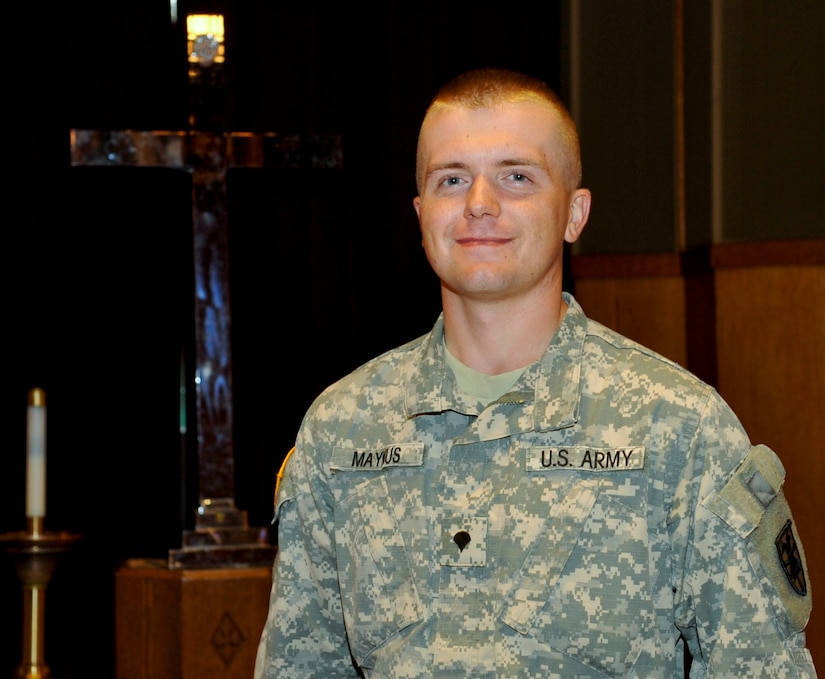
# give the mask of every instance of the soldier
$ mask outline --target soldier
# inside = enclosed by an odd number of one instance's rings
[[[503,69],[468,71],[441,89],[426,112],[418,141],[415,208],[428,261],[441,281],[442,311],[430,333],[373,359],[325,390],[308,409],[276,491],[278,542],[270,609],[257,654],[255,679],[358,677],[409,679],[421,677],[579,678],[683,676],[692,656],[691,677],[816,677],[804,630],[811,610],[811,593],[802,548],[782,488],[784,468],[770,448],[752,444],[735,415],[715,390],[678,365],[590,319],[562,285],[563,243],[577,241],[588,219],[592,195],[582,187],[580,153],[575,123],[559,98],[541,81]]]

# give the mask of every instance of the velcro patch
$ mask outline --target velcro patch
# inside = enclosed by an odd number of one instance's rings
[[[790,634],[804,629],[811,613],[811,597],[804,548],[794,530],[790,508],[782,490],[785,474],[781,461],[769,447],[760,444],[752,447],[739,468],[733,471],[721,489],[703,500],[702,504],[736,531],[742,539],[751,542],[755,566],[763,569],[767,579],[774,587],[786,617],[779,621],[785,628],[785,633]]]

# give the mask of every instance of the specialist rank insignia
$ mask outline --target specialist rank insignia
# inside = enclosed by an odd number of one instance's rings
[[[792,529],[792,521],[788,520],[776,538],[775,543],[780,561],[789,583],[795,592],[803,596],[807,595],[807,589],[804,570],[800,553]]]

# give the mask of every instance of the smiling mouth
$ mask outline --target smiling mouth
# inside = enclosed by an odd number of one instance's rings
[[[465,238],[457,239],[456,242],[460,245],[502,245],[511,242],[511,239],[490,237],[488,238],[475,237],[471,238]]]

